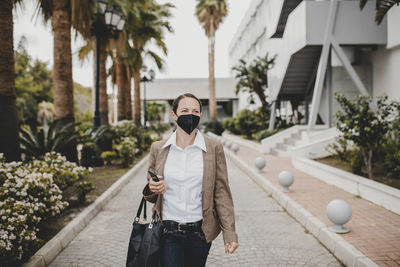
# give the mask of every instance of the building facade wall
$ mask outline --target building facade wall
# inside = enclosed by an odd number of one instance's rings
[[[329,1],[304,1],[291,12],[288,18],[283,38],[271,38],[276,29],[284,0],[253,0],[231,43],[229,52],[230,62],[230,68],[238,64],[239,60],[243,59],[248,63],[258,56],[264,56],[268,51],[271,56],[277,54],[276,65],[268,74],[271,97],[273,101],[279,91],[281,81],[286,72],[290,56],[305,45],[322,45],[321,41],[324,34],[320,31],[325,29],[324,23],[316,25],[314,20],[315,16],[323,16],[329,8]],[[380,26],[374,23],[375,3],[369,2],[367,6],[360,12],[357,1],[340,1],[335,33],[338,41],[342,46],[359,77],[368,91],[375,98],[386,93],[390,99],[400,100],[400,76],[398,71],[400,67],[400,33],[397,28],[400,23],[400,6],[393,6]],[[334,91],[342,93],[351,98],[360,93],[344,67],[333,54],[331,78],[331,88],[323,91],[319,113],[324,118],[324,122],[332,121],[332,117],[339,107],[333,96]],[[238,109],[249,108],[248,99],[248,94],[241,93],[239,97]],[[259,105],[258,98],[255,105]],[[232,71],[230,76],[235,77]]]

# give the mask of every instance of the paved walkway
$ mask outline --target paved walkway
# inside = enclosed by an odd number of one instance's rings
[[[285,170],[291,171],[295,177],[295,181],[291,188],[295,191],[286,195],[298,203],[321,221],[328,226],[332,225],[326,215],[326,207],[329,202],[334,199],[342,199],[348,202],[352,207],[353,212],[351,220],[345,225],[352,231],[347,234],[341,235],[344,239],[380,266],[400,266],[400,216],[364,199],[360,199],[349,193],[337,187],[328,184],[314,177],[295,169],[292,164],[290,158],[278,157],[271,155],[264,155],[258,151],[241,145],[237,156],[248,165],[255,169],[254,164],[255,158],[261,156],[265,158],[267,162],[263,175],[267,179],[277,187],[280,188],[277,178],[280,171]]]
[[[229,160],[228,169],[231,187],[234,198],[237,229],[240,246],[234,255],[225,256],[222,235],[213,241],[208,261],[207,267],[239,266],[342,266],[312,235],[306,233],[305,229],[280,208],[280,206],[255,184]],[[145,183],[145,176],[146,166],[141,169],[118,195],[112,199],[98,215],[75,238],[57,257],[49,266],[124,266],[126,257],[128,241],[131,229],[131,223],[141,196],[141,191]]]

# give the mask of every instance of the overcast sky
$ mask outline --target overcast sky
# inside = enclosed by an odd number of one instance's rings
[[[175,32],[166,36],[166,42],[169,52],[167,57],[165,57],[166,64],[165,68],[162,72],[157,74],[156,78],[201,77],[208,77],[207,39],[202,28],[194,15],[196,0],[159,0],[160,3],[169,2],[173,3],[176,7],[173,11],[174,17],[170,20]],[[36,7],[36,0],[27,0],[14,11],[14,47],[16,47],[20,39],[23,34],[27,39],[27,48],[30,55],[35,58],[48,62],[50,67],[53,65],[53,41],[50,23],[45,24],[41,18],[36,19],[33,17]],[[248,7],[251,0],[228,0],[229,8],[229,14],[219,29],[216,36],[216,44],[215,73],[216,77],[229,77],[228,60],[228,50],[230,42],[238,26]],[[73,80],[83,85],[92,87],[93,83],[93,65],[92,56],[83,62],[79,61],[76,54],[78,50],[83,44],[82,39],[75,40],[73,33],[72,43],[73,63]]]

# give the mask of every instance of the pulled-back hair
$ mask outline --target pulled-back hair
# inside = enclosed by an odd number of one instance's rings
[[[174,100],[172,104],[172,108],[175,114],[176,114],[177,110],[180,100],[186,97],[189,97],[194,99],[197,100],[200,106],[200,113],[202,110],[202,104],[200,100],[194,95],[190,93],[186,93],[179,96]]]

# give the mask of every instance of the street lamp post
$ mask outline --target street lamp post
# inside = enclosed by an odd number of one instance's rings
[[[144,97],[143,101],[144,113],[144,128],[147,129],[147,114],[146,97],[146,84],[147,82],[151,82],[153,81],[155,76],[155,72],[151,69],[148,73],[148,75],[145,73],[143,77],[141,78],[141,82],[145,83],[144,84]]]
[[[100,64],[100,50],[102,42],[110,36],[116,38],[118,34],[123,28],[125,22],[123,18],[122,13],[118,11],[115,7],[107,7],[107,0],[98,0],[99,7],[99,11],[97,13],[97,18],[92,25],[91,31],[93,35],[96,39],[96,59],[95,82],[95,107],[93,121],[93,131],[95,131],[100,127],[101,121],[99,109],[99,102],[100,98],[99,94]],[[104,161],[102,157],[95,155],[93,148],[92,147],[91,152],[91,166],[104,166]]]
[[[92,25],[92,32],[96,39],[96,64],[95,87],[95,108],[93,122],[93,129],[95,130],[99,128],[101,123],[99,108],[99,90],[100,68],[100,51],[101,43],[106,37],[110,35],[116,38],[118,34],[123,28],[125,21],[121,13],[114,7],[107,7],[107,0],[98,0],[100,11],[99,9],[98,15],[100,15]],[[104,14],[104,23],[102,18]]]

